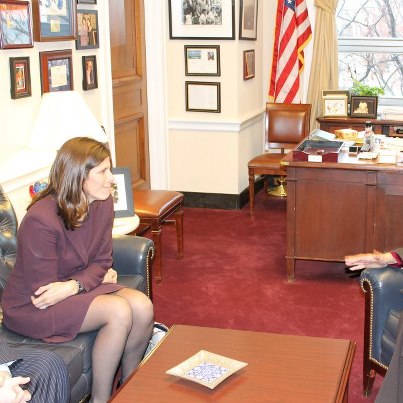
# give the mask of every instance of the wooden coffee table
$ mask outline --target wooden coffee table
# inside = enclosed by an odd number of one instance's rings
[[[348,380],[356,343],[348,340],[301,336],[179,325],[174,325],[168,334],[152,353],[112,397],[110,402],[117,403],[148,402],[204,402],[208,401],[221,402],[316,402],[347,402]],[[225,380],[212,390],[193,382],[180,379],[164,372],[184,361],[202,349],[237,360],[247,362],[247,366]]]

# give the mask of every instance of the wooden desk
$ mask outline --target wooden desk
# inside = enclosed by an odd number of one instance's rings
[[[296,259],[331,261],[340,262],[344,261],[344,256],[361,252],[388,251],[403,245],[403,168],[395,165],[379,165],[375,161],[363,161],[351,156],[346,152],[341,152],[338,163],[292,162],[292,153],[288,154],[283,161],[287,166],[287,244],[286,248],[287,274],[289,282],[294,280]]]
[[[356,343],[347,340],[289,335],[179,325],[175,325],[150,356],[113,396],[110,401],[114,403],[155,402],[173,403],[182,402],[268,402],[299,403],[347,402],[348,380]],[[247,366],[225,380],[213,390],[195,383],[166,374],[165,371],[184,361],[202,349],[248,363]]]

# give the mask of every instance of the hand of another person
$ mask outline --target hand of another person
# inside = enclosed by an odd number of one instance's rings
[[[103,280],[102,283],[117,283],[117,273],[114,269],[110,268],[105,275]]]
[[[35,291],[34,296],[31,296],[31,300],[35,307],[40,309],[44,309],[61,301],[70,296],[76,294],[76,290],[77,286],[75,280],[71,280],[63,282],[58,282],[50,283],[44,286],[42,286]]]
[[[376,252],[372,253],[364,253],[355,255],[345,256],[345,265],[350,266],[350,270],[359,270],[367,268],[378,268],[386,266],[387,264],[396,263],[394,258],[392,254],[388,253],[383,253]]]
[[[31,396],[29,392],[24,390],[19,386],[29,382],[31,378],[25,377],[13,377],[7,372],[0,372],[0,402],[5,403],[22,403],[27,402],[31,400]]]

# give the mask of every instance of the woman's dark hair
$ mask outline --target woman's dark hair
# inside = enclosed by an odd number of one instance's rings
[[[66,228],[72,230],[80,226],[82,219],[86,217],[89,208],[89,204],[86,196],[83,190],[83,183],[88,177],[89,171],[100,164],[107,158],[111,158],[107,145],[93,139],[86,137],[77,137],[69,140],[64,143],[58,152],[51,168],[49,176],[49,183],[47,187],[35,195],[28,209],[38,201],[51,194],[56,196],[57,203],[57,212],[61,217]]]

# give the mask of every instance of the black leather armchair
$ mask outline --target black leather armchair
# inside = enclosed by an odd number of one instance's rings
[[[64,343],[52,344],[45,343],[39,340],[29,338],[13,332],[0,323],[0,339],[8,342],[28,344],[40,349],[49,349],[59,354],[67,364],[71,386],[71,403],[82,402],[89,396],[91,389],[91,354],[96,332],[80,334],[73,340]],[[140,290],[151,298],[150,277],[150,266],[151,260],[154,255],[154,246],[152,241],[146,238],[131,236],[119,236],[113,238],[113,267],[118,273],[118,282],[132,288]],[[6,194],[0,185],[0,299],[9,275],[15,263],[17,242],[16,243],[17,221],[14,210]]]
[[[361,286],[365,294],[364,350],[363,361],[363,393],[367,396],[371,395],[372,389],[376,374],[385,375],[395,348],[397,335],[397,327],[401,312],[403,309],[403,272],[401,268],[395,268],[389,266],[385,268],[373,269],[366,269],[361,274],[360,280]]]

